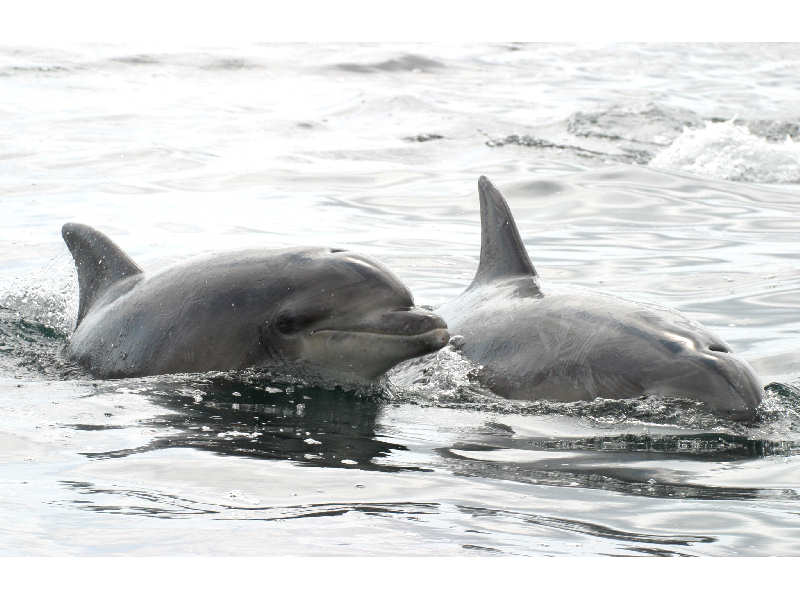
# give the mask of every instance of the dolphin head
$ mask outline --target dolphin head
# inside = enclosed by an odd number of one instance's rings
[[[292,264],[291,279],[287,281],[287,294],[269,312],[261,327],[260,341],[270,358],[297,363],[304,372],[310,372],[340,381],[369,381],[375,379],[400,362],[438,350],[448,343],[449,335],[445,321],[432,312],[415,306],[411,293],[391,272],[375,260],[359,254],[337,249],[316,249],[299,254]]]
[[[735,420],[752,420],[755,416],[755,410],[762,400],[762,388],[755,373],[745,361],[733,354],[731,348],[722,340],[697,323],[676,312],[659,307],[653,311],[643,310],[637,314],[646,321],[643,328],[648,342],[646,350],[639,345],[641,365],[640,375],[642,388],[647,393],[668,397],[681,397],[700,401],[715,414]]]

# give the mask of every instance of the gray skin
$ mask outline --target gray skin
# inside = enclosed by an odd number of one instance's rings
[[[463,336],[462,353],[482,366],[484,383],[497,394],[511,399],[543,399],[567,401],[591,400],[597,398],[629,398],[648,394],[699,400],[715,414],[739,420],[751,420],[762,397],[762,388],[751,367],[732,354],[728,345],[698,323],[669,308],[625,300],[591,290],[570,287],[543,289],[525,248],[507,204],[498,190],[484,176],[479,179],[482,232],[480,264],[473,283],[459,296],[436,310],[447,320],[451,334]]]
[[[79,276],[80,298],[77,327],[68,343],[67,356],[101,378],[115,378],[186,372],[237,370],[252,367],[274,368],[335,383],[364,383],[373,381],[399,362],[440,349],[450,339],[444,321],[434,313],[415,307],[409,290],[383,266],[367,257],[337,249],[319,248],[296,248],[281,251],[258,249],[224,253],[180,264],[149,277],[106,236],[87,226],[67,223],[61,232],[74,258]]]

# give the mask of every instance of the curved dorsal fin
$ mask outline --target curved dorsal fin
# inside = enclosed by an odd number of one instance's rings
[[[480,201],[481,223],[481,250],[479,266],[472,285],[479,285],[500,279],[529,276],[534,284],[538,284],[538,277],[523,243],[508,205],[502,195],[485,176],[481,176],[478,181]]]
[[[62,236],[73,257],[78,274],[79,292],[79,307],[77,321],[78,325],[99,296],[113,284],[130,276],[142,273],[141,269],[115,244],[104,234],[86,225],[74,223],[66,223],[62,228]]]

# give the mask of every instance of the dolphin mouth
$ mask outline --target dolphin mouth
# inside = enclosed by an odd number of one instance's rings
[[[411,341],[425,341],[429,340],[433,342],[441,341],[441,347],[443,347],[449,342],[450,336],[448,329],[438,327],[424,332],[415,334],[397,333],[390,333],[383,331],[370,330],[366,329],[328,328],[319,329],[308,332],[311,336],[323,334],[345,334],[353,336],[379,339],[383,338],[390,339],[403,339]]]

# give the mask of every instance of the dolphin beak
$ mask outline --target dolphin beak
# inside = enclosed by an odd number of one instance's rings
[[[379,315],[380,331],[387,334],[413,336],[435,331],[447,329],[447,324],[440,316],[430,311],[417,307],[412,307],[386,311]]]
[[[450,336],[446,322],[438,315],[430,311],[416,307],[389,310],[376,315],[374,320],[370,318],[362,324],[365,331],[369,331],[403,339],[411,358],[439,350],[448,343]]]
[[[337,324],[336,328],[322,328],[313,331],[303,338],[310,349],[315,347],[317,353],[326,356],[329,364],[332,356],[341,365],[341,369],[352,371],[360,378],[369,380],[378,377],[401,362],[438,351],[448,343],[450,336],[444,319],[429,311],[414,307],[398,307],[393,309],[377,311],[363,315],[356,323]]]

